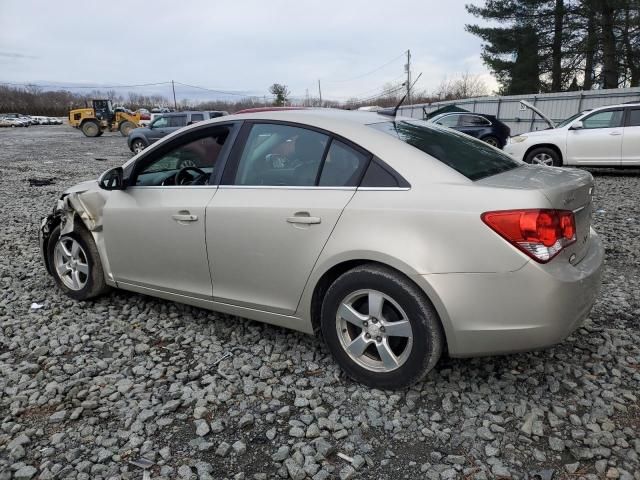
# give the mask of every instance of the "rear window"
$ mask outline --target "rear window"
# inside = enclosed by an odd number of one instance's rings
[[[383,132],[387,133],[412,146],[426,153],[452,168],[473,181],[477,180],[519,167],[521,163],[505,154],[471,137],[453,130],[431,125],[419,120],[414,121],[402,120],[370,124],[369,126]]]

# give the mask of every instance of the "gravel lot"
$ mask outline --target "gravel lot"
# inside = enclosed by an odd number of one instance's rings
[[[583,327],[559,346],[540,352],[500,357],[458,360],[444,358],[426,380],[407,391],[376,391],[345,380],[320,341],[302,334],[136,294],[116,292],[95,302],[78,303],[63,296],[46,273],[39,255],[37,232],[40,218],[50,211],[62,189],[126,161],[131,155],[119,133],[91,139],[64,125],[0,130],[0,359],[0,479],[123,479],[164,478],[168,479],[365,478],[395,479],[578,478],[640,479],[640,172],[597,171],[593,220],[607,247],[606,271],[601,296]],[[54,179],[50,186],[31,186],[29,179]],[[32,302],[43,304],[42,309],[30,309]]]

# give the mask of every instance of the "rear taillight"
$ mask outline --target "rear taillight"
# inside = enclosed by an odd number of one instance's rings
[[[576,241],[575,217],[572,211],[544,209],[525,209],[521,210],[508,210],[487,212],[481,215],[482,221],[506,240],[540,263],[546,263],[558,254],[562,249]]]

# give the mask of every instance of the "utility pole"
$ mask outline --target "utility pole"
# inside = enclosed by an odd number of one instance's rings
[[[407,75],[406,86],[407,104],[411,105],[411,69],[410,65],[411,57],[410,50],[407,50],[407,62],[405,66],[405,68]]]
[[[320,78],[318,81],[319,99],[320,107],[322,107],[322,98],[321,87]]]
[[[171,81],[172,85],[173,94],[174,104],[174,110],[177,111],[177,105],[175,91],[175,87],[174,80]]]

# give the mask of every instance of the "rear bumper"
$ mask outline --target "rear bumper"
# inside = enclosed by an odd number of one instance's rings
[[[604,249],[598,236],[591,230],[590,247],[584,258],[575,266],[563,260],[544,265],[531,261],[517,271],[506,273],[459,273],[423,276],[439,297],[438,302],[446,311],[448,322],[446,330],[449,354],[457,357],[499,354],[539,349],[558,343],[579,327],[590,311],[599,291],[604,257]]]

